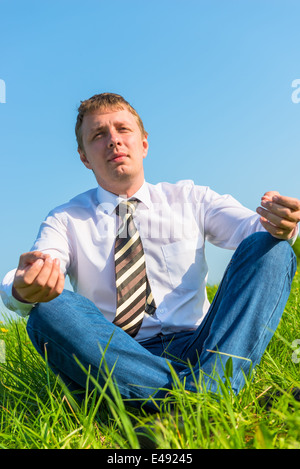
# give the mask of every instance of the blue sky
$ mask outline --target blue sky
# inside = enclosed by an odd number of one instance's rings
[[[277,190],[285,195],[299,197],[299,170],[300,106],[296,88],[291,87],[294,80],[300,79],[299,24],[300,0],[97,0],[25,0],[0,0],[0,80],[4,81],[6,89],[6,103],[0,102],[1,212],[0,277],[16,266],[20,253],[30,250],[42,220],[52,208],[96,185],[93,174],[82,165],[77,154],[74,133],[76,111],[80,101],[100,92],[110,91],[122,94],[139,112],[149,133],[150,150],[145,161],[146,178],[151,183],[192,179],[198,184],[208,186],[220,193],[229,193],[254,211],[266,190]],[[231,254],[210,246],[207,250],[211,283],[218,282]]]

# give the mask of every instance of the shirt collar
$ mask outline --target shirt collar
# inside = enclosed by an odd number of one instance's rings
[[[122,197],[105,190],[100,186],[98,186],[97,191],[97,197],[99,204],[104,212],[105,213],[111,215],[117,206],[122,200],[127,200]],[[148,185],[145,180],[143,184],[138,191],[129,198],[136,198],[144,204],[149,209],[151,205],[150,195]]]

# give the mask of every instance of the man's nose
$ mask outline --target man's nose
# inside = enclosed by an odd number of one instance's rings
[[[111,148],[117,147],[121,143],[118,134],[115,132],[110,132],[108,138],[108,147]]]

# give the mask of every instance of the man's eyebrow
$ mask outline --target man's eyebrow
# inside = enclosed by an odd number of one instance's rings
[[[96,126],[92,128],[91,128],[89,133],[92,134],[100,130],[101,130],[105,129],[105,125],[98,125]]]
[[[103,124],[104,125],[99,124],[94,127],[91,128],[89,132],[90,135],[94,134],[94,133],[105,129],[107,126]],[[131,127],[132,124],[128,121],[124,121],[126,120],[122,121],[118,121],[113,124],[117,127],[125,126],[128,127]]]
[[[124,120],[120,121],[116,121],[114,125],[117,126],[124,126],[129,127],[133,125],[128,121]]]

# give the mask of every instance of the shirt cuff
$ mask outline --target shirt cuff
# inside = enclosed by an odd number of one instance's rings
[[[295,242],[299,234],[299,225],[297,225],[296,228],[294,236],[288,240],[289,244],[292,246]]]
[[[0,288],[0,292],[3,303],[6,308],[22,317],[25,317],[29,315],[32,309],[37,303],[24,303],[14,298],[12,294],[12,287],[16,269],[8,273],[4,278],[1,284]]]

